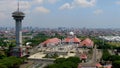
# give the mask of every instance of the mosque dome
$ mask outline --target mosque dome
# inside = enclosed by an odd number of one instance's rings
[[[69,34],[73,36],[74,34],[75,33],[71,31]]]

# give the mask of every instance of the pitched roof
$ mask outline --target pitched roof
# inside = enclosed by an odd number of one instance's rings
[[[80,42],[81,40],[79,38],[75,37],[73,38],[66,38],[62,41],[65,42]]]
[[[87,38],[81,42],[82,47],[83,45],[88,46],[93,46],[93,44],[94,44],[92,40],[88,38]]]
[[[70,42],[70,38],[66,38],[62,41],[65,42]]]
[[[74,40],[74,42],[78,42],[82,41],[78,38],[77,37],[73,38]]]
[[[61,41],[60,39],[56,38],[51,38],[53,39],[49,39],[45,41],[42,43],[43,45],[51,43],[57,43]]]

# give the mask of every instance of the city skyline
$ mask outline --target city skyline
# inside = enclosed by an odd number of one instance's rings
[[[24,12],[26,15],[26,17],[23,22],[23,26],[29,26],[45,28],[49,28],[64,27],[71,27],[84,28],[82,27],[91,28],[119,28],[120,23],[120,8],[119,10],[120,4],[120,0],[20,0],[20,10]],[[17,7],[17,1],[19,0],[1,0],[0,3],[1,4],[0,8],[0,26],[15,26],[14,23],[14,21],[11,16],[11,13],[15,11]]]

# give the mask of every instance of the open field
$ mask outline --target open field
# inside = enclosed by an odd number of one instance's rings
[[[108,42],[108,44],[115,46],[120,46],[120,42]]]

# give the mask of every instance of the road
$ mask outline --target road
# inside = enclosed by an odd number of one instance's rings
[[[87,65],[95,63],[98,63],[99,62],[101,57],[102,57],[102,51],[96,48],[96,45],[93,49],[93,53],[91,59],[89,58],[87,62],[83,63],[83,65]]]
[[[101,57],[102,57],[102,51],[96,48],[96,46],[95,44],[93,51],[92,62],[94,63],[99,62]]]

